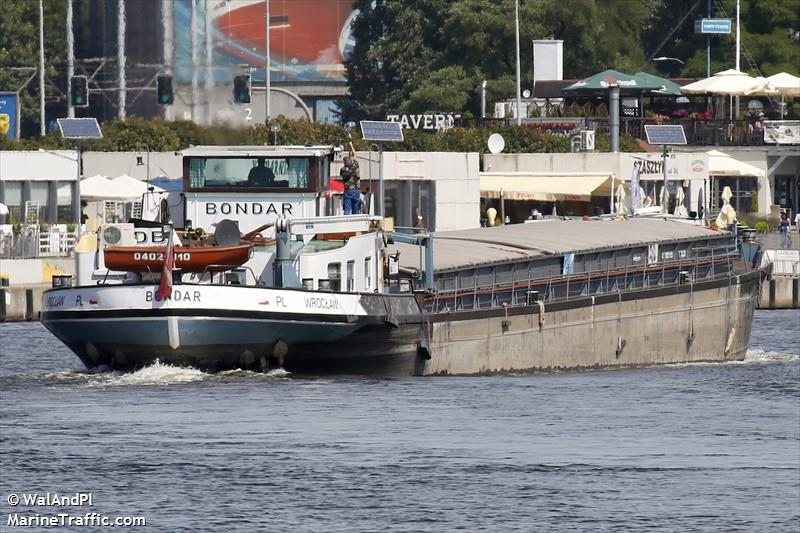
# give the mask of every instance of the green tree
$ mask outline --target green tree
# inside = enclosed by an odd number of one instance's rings
[[[38,71],[39,61],[39,3],[35,0],[2,1],[0,21],[0,91],[17,91],[30,75]],[[66,75],[65,71],[66,43],[66,2],[62,0],[44,0],[45,77],[46,81],[45,93],[48,106],[64,106],[66,102]],[[35,135],[39,134],[39,86],[37,77],[28,84],[21,92],[21,132],[23,136]]]
[[[767,76],[783,71],[797,75],[800,69],[800,0],[740,0],[741,44],[743,52],[740,63],[741,71]],[[675,57],[685,61],[685,65],[670,63],[658,67],[663,75],[691,77],[705,77],[707,68],[706,53],[706,36],[694,33],[694,20],[706,16],[706,3],[693,0],[659,0],[655,4],[649,26],[651,30],[644,35],[644,46],[649,56],[653,55]],[[714,0],[711,16],[734,19],[734,31],[728,35],[712,35],[710,39],[711,47],[711,74],[735,67],[735,28],[736,0]],[[661,49],[657,48],[677,25],[677,30]],[[682,23],[678,23],[689,10],[692,14]],[[758,70],[752,68],[751,59],[753,64]]]

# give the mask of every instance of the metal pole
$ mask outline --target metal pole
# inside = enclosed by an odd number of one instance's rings
[[[79,141],[76,148],[77,175],[74,190],[73,204],[74,214],[76,221],[76,236],[79,238],[82,232],[81,229],[82,219],[80,195],[80,185],[82,161],[82,151],[80,143]]]
[[[40,107],[40,135],[43,136],[46,134],[45,113],[45,77],[44,72],[45,68],[44,49],[44,40],[43,19],[44,15],[43,10],[43,0],[39,0],[39,56],[40,54],[39,77]]]
[[[737,0],[736,5],[736,70],[740,72],[740,43],[741,45],[740,36],[740,0]],[[736,108],[735,117],[738,118],[739,108],[739,96],[736,96],[735,99]]]
[[[378,215],[382,217],[386,216],[385,215],[384,196],[384,171],[382,161],[382,143],[378,143],[379,153],[379,207],[380,209]]]
[[[487,80],[483,80],[481,84],[481,119],[485,118],[486,114],[486,92]]]
[[[706,48],[707,70],[707,77],[711,77],[711,57],[710,36],[708,33],[706,36]],[[707,0],[707,17],[711,19],[712,2],[711,0]]]
[[[119,119],[124,120],[126,115],[126,91],[125,68],[126,65],[125,44],[126,22],[125,17],[125,0],[118,0],[118,36],[118,66],[119,88],[118,113]]]
[[[736,51],[735,67],[737,71],[740,71],[740,0],[737,0],[736,5],[736,36],[735,40],[736,42]]]
[[[212,68],[213,59],[212,48],[212,40],[211,31],[212,25],[211,16],[208,4],[208,0],[204,1],[205,22],[205,49],[206,55],[205,84],[206,112],[206,124],[212,125],[213,110],[212,106],[213,102],[213,94],[212,94],[214,82]]]
[[[67,5],[66,26],[67,36],[67,114],[69,118],[73,118],[75,115],[75,110],[72,104],[71,80],[74,75],[74,42],[73,19],[73,0],[68,0]]]
[[[266,86],[265,97],[266,121],[269,121],[271,117],[271,75],[270,71],[271,57],[270,28],[270,0],[266,0],[265,34],[266,40],[265,69],[265,88]]]
[[[196,123],[199,123],[197,119],[198,107],[198,81],[197,76],[198,50],[197,35],[198,31],[197,10],[197,0],[192,0],[191,21],[191,55],[192,59],[191,102],[191,120]]]
[[[616,85],[611,85],[609,93],[609,100],[610,130],[610,144],[611,152],[619,152],[619,131],[620,127],[619,106],[620,88]]]
[[[668,212],[668,202],[667,179],[667,145],[663,145],[662,158],[663,187],[662,193],[663,199],[662,204],[662,213],[667,214]]]
[[[515,0],[515,33],[516,55],[516,99],[517,107],[516,114],[517,120],[516,122],[518,126],[521,125],[521,84],[520,61],[519,27],[519,0]]]
[[[165,74],[169,75],[173,75],[174,47],[174,36],[173,7],[172,0],[162,0],[162,15],[163,33],[164,37],[163,42],[163,59]],[[173,106],[162,106],[164,113],[164,118],[168,120],[173,120]]]

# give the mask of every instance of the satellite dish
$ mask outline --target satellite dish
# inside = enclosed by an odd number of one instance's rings
[[[522,95],[524,98],[528,98],[531,96],[531,92],[529,89],[525,89],[522,93]]]
[[[494,154],[498,154],[502,152],[505,146],[505,142],[503,136],[497,133],[494,133],[489,136],[487,144],[489,149],[490,153]]]
[[[240,242],[240,234],[238,222],[228,219],[223,219],[216,224],[214,235],[217,245],[224,246],[238,245]]]

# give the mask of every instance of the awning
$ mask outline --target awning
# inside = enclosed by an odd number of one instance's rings
[[[707,152],[709,159],[709,176],[742,176],[765,177],[765,171],[748,163],[738,160],[723,152],[716,150],[712,150]]]
[[[480,173],[480,194],[482,198],[499,198],[501,190],[505,199],[516,200],[561,201],[590,201],[592,197],[612,197],[612,178],[611,174],[601,175],[548,175],[525,173]]]

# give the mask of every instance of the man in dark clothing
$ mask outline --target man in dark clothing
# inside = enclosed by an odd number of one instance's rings
[[[354,157],[355,154],[351,152],[350,155],[343,157],[344,164],[340,172],[340,178],[344,185],[344,192],[343,196],[344,210],[345,215],[361,213],[361,199],[360,184],[359,167],[357,162]]]
[[[275,186],[275,177],[271,168],[265,166],[265,158],[259,158],[257,165],[250,170],[248,176],[248,185],[254,187],[271,187]]]

